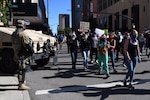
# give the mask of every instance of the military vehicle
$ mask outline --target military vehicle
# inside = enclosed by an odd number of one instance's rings
[[[40,33],[34,30],[28,29],[25,30],[25,31],[31,39],[32,41],[32,45],[34,49],[34,53],[32,57],[30,57],[29,61],[32,62],[36,63],[37,66],[42,66],[46,65],[49,61],[51,56],[53,55],[54,51],[55,50],[54,45],[56,41],[57,40],[53,37],[52,36]],[[17,71],[17,61],[15,61],[14,56],[14,48],[12,44],[12,34],[15,30],[15,28],[13,27],[0,27],[0,70],[7,73],[15,73],[13,72]]]

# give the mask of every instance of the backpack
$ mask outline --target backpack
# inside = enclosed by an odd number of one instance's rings
[[[32,44],[31,40],[29,44],[26,44],[22,45],[20,52],[19,51],[20,56],[25,56],[26,58],[32,56],[34,52],[33,46],[33,42]]]

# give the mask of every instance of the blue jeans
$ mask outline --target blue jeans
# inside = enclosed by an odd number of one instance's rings
[[[84,56],[83,63],[84,67],[87,68],[88,66],[88,62],[90,54],[90,50],[84,50],[83,53],[83,58]]]
[[[131,61],[130,62],[126,60],[127,68],[128,66],[128,71],[126,75],[125,79],[128,79],[130,76],[130,81],[129,79],[130,83],[133,82],[133,77],[135,73],[135,69],[138,62],[138,56],[134,57],[131,57]]]
[[[72,65],[75,66],[76,65],[77,55],[77,51],[71,51],[71,55]]]
[[[112,64],[113,70],[115,70],[115,52],[111,51],[109,52],[110,54],[110,56]]]

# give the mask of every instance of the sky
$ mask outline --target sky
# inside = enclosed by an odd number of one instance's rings
[[[53,33],[56,34],[57,32],[57,27],[59,23],[59,14],[69,14],[70,16],[70,20],[71,18],[71,0],[44,0],[46,8],[47,9],[48,7],[48,12],[49,24],[51,28]],[[71,20],[70,21],[71,23]],[[71,24],[70,25],[71,27]]]

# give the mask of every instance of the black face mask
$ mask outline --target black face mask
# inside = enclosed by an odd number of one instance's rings
[[[101,41],[105,42],[105,38],[101,38]]]

